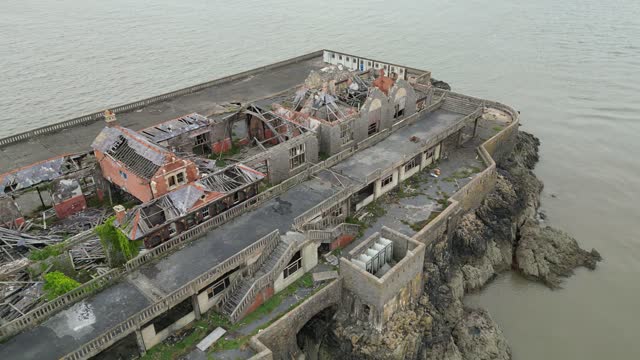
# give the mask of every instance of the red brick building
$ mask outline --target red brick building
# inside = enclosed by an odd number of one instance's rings
[[[180,158],[173,153],[152,143],[144,136],[136,132],[108,121],[108,126],[104,128],[94,141],[92,145],[103,175],[106,180],[119,187],[143,202],[147,202],[162,196],[183,185],[199,179],[199,171],[196,165],[192,161]]]
[[[79,182],[75,179],[72,178],[68,179],[57,179],[52,182],[52,194],[53,204],[56,214],[59,219],[63,219],[87,208],[86,200]]]

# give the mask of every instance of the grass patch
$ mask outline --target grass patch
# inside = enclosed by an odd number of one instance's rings
[[[280,317],[277,317],[260,326],[248,335],[232,336],[243,326],[257,320],[270,313],[281,304],[286,297],[292,295],[299,287],[309,288],[313,287],[312,275],[307,273],[288,287],[272,297],[250,314],[245,317],[240,323],[232,324],[223,316],[213,311],[206,312],[200,320],[194,322],[187,328],[176,334],[177,338],[184,334],[184,337],[175,342],[168,339],[149,350],[141,359],[148,360],[168,360],[179,359],[194,349],[197,343],[217,327],[221,327],[227,330],[227,337],[222,337],[209,349],[209,353],[242,348],[258,331],[267,327]],[[302,299],[301,301],[291,306],[290,310],[306,299]]]
[[[44,260],[50,257],[61,255],[63,252],[63,244],[53,244],[55,245],[50,245],[38,250],[33,250],[29,253],[28,258],[34,261],[39,261]]]
[[[368,212],[376,219],[380,217],[385,215],[387,211],[386,210],[380,203],[380,201],[376,200],[371,203],[366,206],[365,205],[365,210]]]
[[[412,223],[410,222],[405,220],[401,220],[402,223],[410,227],[413,231],[418,232],[420,231],[439,215],[440,215],[441,211],[432,211],[427,219],[420,221]]]
[[[503,126],[495,126],[492,128],[495,132],[499,132],[503,130]]]
[[[262,181],[258,186],[258,193],[261,193],[267,190],[273,186],[269,183],[265,181]]]
[[[52,300],[80,286],[80,283],[58,271],[54,271],[44,275],[44,289],[46,296],[47,300]]]
[[[453,178],[458,179],[462,179],[470,177],[472,175],[481,171],[482,170],[478,167],[472,166],[474,167],[465,168],[455,171],[452,175]]]

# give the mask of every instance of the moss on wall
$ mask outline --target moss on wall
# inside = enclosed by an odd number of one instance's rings
[[[108,219],[102,224],[97,226],[95,230],[98,235],[107,255],[107,259],[112,267],[116,267],[121,265],[138,255],[140,245],[140,241],[131,241],[115,226],[113,224],[115,217],[113,216]]]

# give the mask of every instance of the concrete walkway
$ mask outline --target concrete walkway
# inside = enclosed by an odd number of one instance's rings
[[[149,305],[148,297],[153,298],[155,291],[170,293],[269,233],[275,229],[283,233],[290,229],[294,218],[318,204],[341,189],[336,183],[326,179],[336,179],[325,170],[317,176],[294,187],[280,196],[270,200],[258,208],[212,230],[204,237],[195,241],[157,262],[145,265],[138,271],[146,276],[134,286],[128,282],[123,282],[102,291],[84,301],[97,321],[78,329],[74,322],[60,319],[83,317],[83,313],[70,308],[49,319],[33,329],[19,334],[0,346],[0,359],[54,359],[63,356]],[[408,140],[410,136],[417,134],[422,139],[427,139],[449,128],[465,115],[437,110],[432,113],[422,115],[417,122],[402,129],[373,146],[355,154],[350,158],[332,168],[332,170],[352,179],[359,179],[377,167],[383,167],[402,159],[404,154],[417,152],[421,146]],[[106,304],[116,304],[111,308]],[[141,286],[145,291],[139,291]]]

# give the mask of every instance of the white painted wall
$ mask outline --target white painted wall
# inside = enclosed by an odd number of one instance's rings
[[[165,339],[172,333],[182,328],[190,323],[195,320],[195,314],[193,311],[188,314],[172,324],[158,333],[156,333],[154,325],[152,324],[142,329],[141,328],[141,332],[145,347],[147,350],[151,348],[161,342]]]
[[[381,186],[382,179],[387,177],[389,175],[387,174],[386,174],[376,181],[374,191],[375,197],[378,198],[395,187],[398,183],[398,177],[399,173],[397,169],[396,168],[393,172],[392,182],[384,187]]]
[[[277,293],[284,289],[290,285],[301,277],[307,272],[317,265],[318,261],[317,254],[317,250],[319,246],[319,243],[311,242],[307,245],[301,249],[302,268],[292,275],[291,275],[285,279],[282,271],[277,278],[274,283],[274,293]]]

